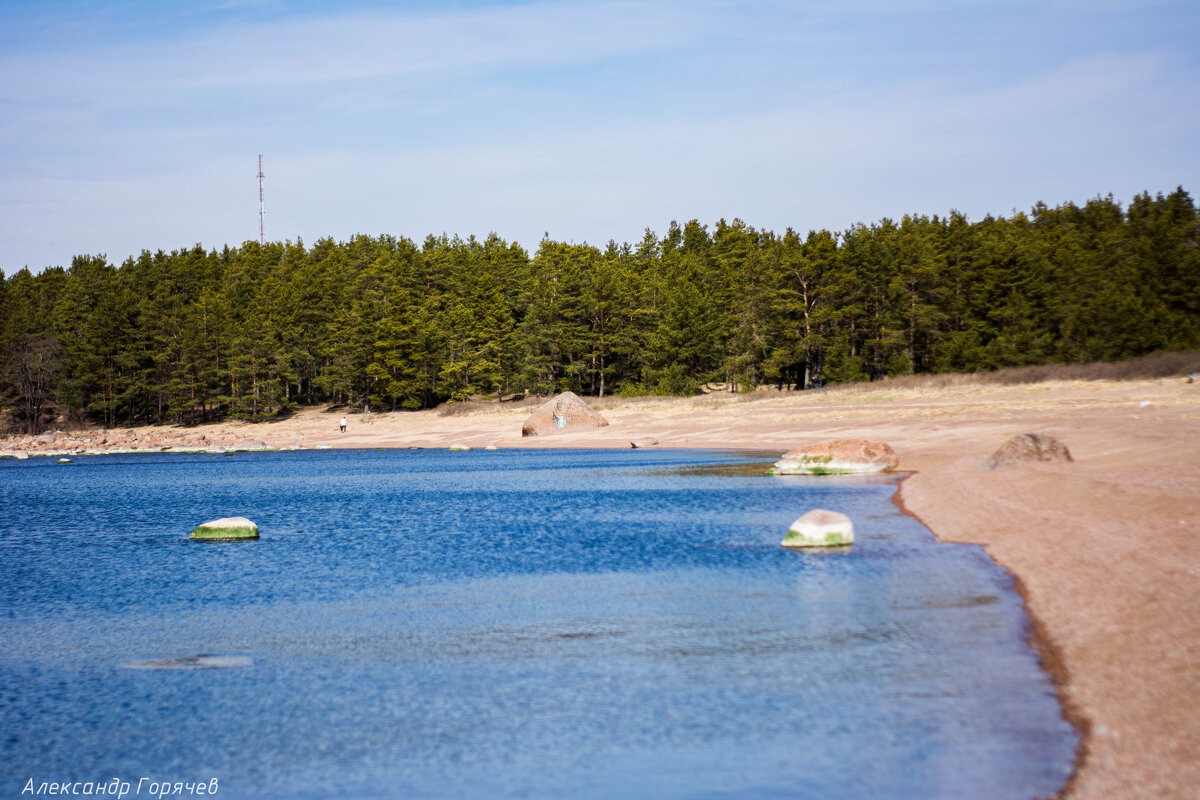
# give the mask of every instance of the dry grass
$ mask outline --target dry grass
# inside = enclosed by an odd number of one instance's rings
[[[846,395],[891,390],[918,393],[992,385],[1011,386],[1058,382],[1087,381],[1131,381],[1183,377],[1200,373],[1200,350],[1174,352],[1159,352],[1119,362],[1099,362],[1083,364],[1051,364],[1000,369],[986,372],[907,375],[870,382],[836,385],[814,390],[818,394]],[[751,399],[765,399],[781,396],[777,390],[746,395]]]
[[[1200,350],[1170,352],[1161,351],[1137,358],[1111,363],[1098,362],[1086,364],[1053,364],[1006,369],[982,374],[985,382],[1009,385],[1071,380],[1080,381],[1095,381],[1100,380],[1117,381],[1155,379],[1186,376],[1200,372]]]
[[[528,412],[545,402],[548,398],[531,396],[522,398],[518,397],[498,402],[493,399],[474,399],[444,403],[437,407],[438,416],[448,417],[467,416],[481,414],[489,414],[522,411]]]
[[[649,408],[669,403],[676,403],[681,400],[690,399],[686,397],[669,395],[620,396],[615,395],[609,395],[603,398],[587,397],[583,399],[593,408],[598,411],[611,410],[617,408],[628,408],[632,407]]]
[[[1161,352],[1119,362],[1079,364],[1052,364],[1002,369],[988,372],[907,375],[870,382],[833,385],[809,391],[787,390],[765,387],[752,392],[732,393],[713,385],[710,392],[686,397],[657,395],[629,397],[612,395],[601,398],[585,397],[585,401],[597,411],[642,409],[647,410],[665,406],[678,407],[682,403],[690,408],[715,410],[738,404],[802,397],[818,401],[824,398],[855,402],[861,398],[864,402],[890,399],[896,396],[971,389],[989,386],[1011,386],[1074,381],[1126,381],[1180,377],[1200,373],[1200,350],[1175,352]],[[492,399],[476,399],[442,404],[437,410],[438,416],[451,417],[512,412],[529,413],[549,398],[531,396],[507,399],[499,403]]]

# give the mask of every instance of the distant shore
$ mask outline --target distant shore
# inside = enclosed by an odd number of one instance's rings
[[[1066,792],[1072,798],[1185,797],[1200,786],[1200,459],[1200,385],[1173,378],[1135,381],[1064,381],[1008,386],[969,383],[902,387],[882,383],[821,392],[669,398],[606,399],[595,404],[611,425],[596,430],[522,439],[519,428],[532,407],[526,404],[468,404],[459,408],[363,415],[339,409],[304,409],[280,421],[61,433],[32,442],[25,436],[0,440],[0,453],[44,453],[71,457],[91,451],[119,452],[277,448],[525,447],[628,448],[631,442],[658,441],[657,447],[779,450],[835,438],[869,438],[891,443],[909,475],[902,484],[897,501],[944,540],[978,543],[1015,575],[1035,625],[1032,634],[1059,688],[1067,713],[1085,736],[1077,771]],[[985,473],[977,469],[1010,435],[1039,430],[1049,432],[1070,447],[1075,463],[1026,465]],[[337,423],[344,414],[350,423],[344,434]]]

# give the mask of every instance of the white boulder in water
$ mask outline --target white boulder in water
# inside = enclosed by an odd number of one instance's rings
[[[189,538],[196,540],[217,541],[231,541],[259,539],[259,532],[257,524],[244,517],[227,517],[210,521],[202,524],[192,531]]]
[[[822,509],[812,509],[792,523],[785,538],[781,543],[784,547],[832,547],[852,544],[854,539],[853,525],[849,517],[841,513]]]

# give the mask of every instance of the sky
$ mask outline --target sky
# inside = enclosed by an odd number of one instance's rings
[[[542,2],[113,2],[0,0],[0,270],[10,276],[23,267],[68,266],[76,254],[104,254],[115,264],[144,250],[236,246],[259,237],[258,155],[263,155],[265,228],[267,240],[347,239],[356,234],[498,236],[535,251],[542,237],[577,243],[638,242],[648,227],[662,236],[671,221],[741,219],[757,229],[836,230],[889,217],[962,211],[971,219],[1110,195],[1125,204],[1137,193],[1200,189],[1200,3],[1144,0],[685,0]]]

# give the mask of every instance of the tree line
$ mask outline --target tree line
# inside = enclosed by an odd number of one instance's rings
[[[543,240],[534,254],[493,234],[485,239],[429,236],[419,245],[405,237],[357,235],[348,241],[246,243],[236,248],[144,252],[116,266],[102,256],[77,256],[69,268],[23,269],[0,281],[0,398],[18,421],[34,430],[49,411],[113,427],[144,422],[192,424],[226,417],[263,418],[302,404],[352,404],[371,409],[421,409],[450,400],[573,391],[586,395],[689,394],[711,380],[746,390],[766,384],[799,389],[913,373],[973,371],[1041,363],[1116,360],[1159,350],[1200,347],[1200,217],[1191,196],[1181,188],[1167,195],[1138,194],[1126,208],[1109,197],[970,222],[961,212],[853,225],[845,231],[771,232],[734,221],[673,223],[661,237],[648,229],[639,243],[599,246]]]

